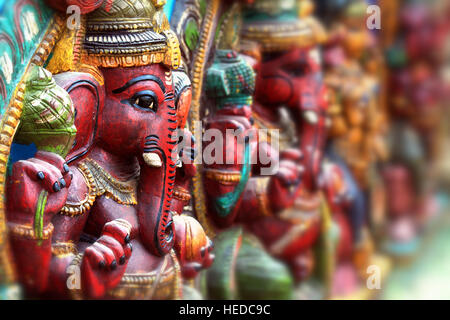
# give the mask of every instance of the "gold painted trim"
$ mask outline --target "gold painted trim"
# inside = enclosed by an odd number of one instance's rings
[[[193,68],[191,76],[192,80],[191,126],[191,130],[199,142],[202,132],[196,132],[194,124],[196,121],[200,121],[200,106],[203,83],[203,78],[206,61],[206,55],[208,47],[211,43],[211,39],[214,35],[215,31],[214,27],[214,19],[216,18],[220,3],[220,0],[210,0],[206,9],[205,17],[203,22],[202,31],[196,55],[194,59]],[[195,212],[199,221],[210,238],[215,238],[215,233],[211,225],[206,216],[206,211],[207,211],[204,193],[204,188],[202,178],[202,168],[200,164],[197,164],[197,172],[193,179],[193,191]]]
[[[78,250],[76,246],[73,242],[57,242],[52,244],[52,249],[51,247],[52,255],[53,255],[59,258],[63,258],[69,256],[76,255],[78,254]]]
[[[205,177],[208,179],[219,182],[219,183],[228,185],[238,183],[241,179],[241,173],[239,172],[234,172],[222,170],[212,169],[206,169],[204,170],[205,174]]]
[[[52,234],[54,230],[54,227],[52,223],[50,223],[43,229],[43,233],[41,237],[35,234],[34,226],[24,225],[12,223],[8,223],[8,227],[10,234],[17,237],[24,238],[34,240],[45,240],[49,239]]]
[[[160,299],[172,299],[177,300],[182,298],[182,279],[180,266],[175,251],[172,249],[168,255],[166,255],[164,261],[159,269],[148,273],[134,274],[125,273],[118,286],[110,290],[108,290],[107,295],[117,299],[143,299],[147,300]],[[172,260],[172,266],[166,267],[170,260]]]
[[[95,182],[93,177],[86,165],[82,161],[78,166],[80,171],[84,178],[88,188],[88,192],[85,198],[81,201],[77,203],[66,203],[59,213],[60,214],[72,217],[84,214],[86,212],[91,208],[95,201],[97,196],[97,190]]]
[[[181,186],[176,186],[173,191],[173,198],[183,201],[187,202],[190,201],[191,197],[190,192],[184,188],[180,187]]]
[[[271,178],[269,177],[258,177],[256,180],[256,194],[258,202],[258,207],[260,211],[264,216],[269,216],[267,217],[273,216],[273,214],[271,210],[270,203],[267,194],[268,190],[268,186]]]
[[[181,300],[183,297],[183,285],[182,280],[183,282],[181,271],[181,267],[179,263],[178,259],[174,250],[172,249],[170,252],[170,256],[172,260],[174,266],[175,272],[175,278],[173,290],[173,294],[172,298],[175,300]]]
[[[85,159],[79,166],[82,170],[82,172],[89,181],[89,183],[95,182],[94,183],[97,198],[104,194],[118,203],[125,205],[137,205],[137,177],[127,181],[121,181],[113,177],[95,161],[91,159]]]

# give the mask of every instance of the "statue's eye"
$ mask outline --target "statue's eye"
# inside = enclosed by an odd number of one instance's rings
[[[137,98],[134,104],[142,108],[151,109],[153,109],[155,104],[153,97],[148,95],[144,95]]]
[[[130,99],[131,105],[137,108],[143,109],[146,110],[151,110],[155,112],[157,111],[158,103],[158,101],[154,93],[150,91],[143,91],[145,92],[140,92],[134,95],[132,99]]]
[[[303,64],[299,64],[295,63],[297,64],[290,64],[283,67],[284,71],[285,71],[292,76],[297,77],[301,77],[306,75],[308,71],[306,66]]]

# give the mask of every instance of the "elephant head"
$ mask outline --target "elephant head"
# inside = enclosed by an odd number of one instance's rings
[[[76,109],[76,125],[79,129],[74,146],[68,157],[68,162],[77,161],[86,157],[94,150],[103,150],[116,159],[139,162],[140,172],[137,190],[137,209],[140,236],[150,253],[162,257],[172,249],[174,238],[170,205],[174,185],[177,156],[175,150],[179,116],[175,101],[175,92],[172,70],[177,69],[180,61],[180,53],[176,36],[171,30],[159,2],[139,0],[123,1],[118,0],[112,8],[104,4],[86,16],[85,32],[81,40],[80,57],[75,69],[84,73],[65,72],[59,75],[59,83],[70,93]],[[182,111],[184,117],[188,110]]]

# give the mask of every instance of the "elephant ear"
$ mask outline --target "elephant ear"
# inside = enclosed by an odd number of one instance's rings
[[[2,15],[0,22],[0,143],[0,195],[1,199],[0,210],[0,299],[20,298],[20,289],[15,283],[15,271],[12,265],[12,260],[10,256],[4,209],[5,193],[5,183],[9,166],[14,160],[14,152],[11,152],[11,147],[20,123],[21,119],[26,89],[26,81],[25,76],[33,65],[43,67],[50,54],[64,27],[64,18],[58,15],[51,9],[45,6],[43,0],[26,0],[22,1],[0,1],[0,11]]]
[[[88,153],[94,142],[97,130],[98,122],[98,116],[101,112],[104,104],[105,95],[104,88],[96,79],[99,79],[99,74],[94,75],[90,73],[78,72],[65,72],[54,76],[56,83],[68,92],[73,103],[75,111],[75,125],[77,132],[72,146],[66,158],[68,163],[72,163],[81,159]]]

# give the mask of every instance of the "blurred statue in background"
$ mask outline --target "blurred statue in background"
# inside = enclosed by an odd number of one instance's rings
[[[264,40],[265,29],[258,30],[260,39],[252,39],[253,35],[248,35],[247,18],[253,16],[270,22],[270,15],[276,17],[268,24],[261,24],[281,46],[275,50],[285,50],[284,42],[290,47],[299,41],[303,47],[314,43],[318,24],[312,19],[299,20],[299,12],[306,17],[311,9],[309,1],[302,2],[301,7],[294,1],[286,11],[293,21],[284,24],[280,18],[285,12],[281,1],[209,1],[204,11],[195,4],[181,1],[176,3],[172,19],[180,39],[183,61],[191,76],[193,84],[193,103],[190,120],[192,130],[196,121],[203,121],[207,134],[211,129],[223,136],[224,144],[212,154],[223,156],[224,163],[204,163],[197,166],[197,173],[193,182],[194,213],[211,236],[215,236],[215,249],[216,261],[207,273],[207,295],[214,298],[294,298],[294,284],[309,277],[314,268],[315,254],[311,248],[317,242],[321,229],[321,199],[318,193],[310,192],[302,185],[315,184],[315,176],[320,165],[321,131],[322,121],[315,123],[315,113],[321,116],[320,107],[316,107],[315,102],[304,101],[305,106],[310,104],[312,121],[307,140],[314,146],[311,151],[306,142],[301,150],[294,122],[288,120],[287,111],[282,117],[282,124],[290,123],[283,134],[292,135],[281,142],[281,152],[277,150],[278,137],[270,136],[277,131],[268,130],[268,135],[259,135],[256,129],[274,129],[279,125],[262,126],[253,101],[266,99],[261,95],[266,91],[274,96],[291,85],[265,89],[261,76],[255,76],[252,67],[257,71],[268,69],[259,65],[260,50],[258,40]],[[321,85],[311,74],[309,79],[287,79],[296,86],[293,93],[311,81],[310,92],[315,92],[312,99],[324,97]],[[203,137],[203,156],[209,154],[216,144],[211,137]],[[293,53],[290,62],[309,58],[308,50],[300,48]],[[292,99],[293,112],[300,116],[300,97],[296,94]],[[288,27],[292,36],[280,33],[281,38],[277,39],[277,35],[284,26]],[[277,171],[263,173],[270,166],[279,167]],[[283,66],[275,64],[269,69],[274,72]],[[233,129],[238,135],[230,136],[226,130]],[[268,161],[261,161],[260,154],[266,155]],[[274,107],[273,111],[278,118],[278,111]],[[259,283],[268,283],[263,289]],[[305,30],[309,35],[302,37]],[[307,171],[309,177],[302,177]],[[311,59],[317,57],[311,53]]]
[[[338,296],[358,294],[359,286],[365,287],[368,266],[375,263],[385,266],[386,262],[373,254],[374,249],[369,224],[384,218],[384,207],[379,205],[384,201],[381,182],[379,178],[378,164],[386,159],[387,151],[383,139],[387,124],[381,96],[380,72],[382,64],[380,54],[376,48],[375,38],[366,27],[366,12],[367,4],[363,1],[354,1],[342,8],[340,15],[335,15],[335,21],[329,21],[330,35],[324,50],[325,80],[329,90],[330,106],[328,110],[331,122],[327,152],[327,158],[338,166],[345,190],[338,200],[329,199],[340,228],[342,240],[338,247],[338,267],[336,277],[336,282],[346,285],[339,289],[335,287]],[[335,173],[336,178],[340,175]]]
[[[287,267],[279,261],[281,255],[274,255],[269,245],[265,248],[255,235],[255,230],[260,230],[269,219],[273,222],[272,227],[275,231],[278,223],[284,223],[277,215],[281,210],[292,207],[296,196],[291,190],[301,179],[300,153],[295,150],[285,151],[278,164],[278,150],[273,150],[268,142],[263,140],[253,124],[252,109],[252,97],[255,86],[255,76],[252,68],[237,52],[230,50],[217,50],[213,65],[206,72],[206,90],[208,97],[215,103],[215,111],[207,118],[205,130],[212,130],[224,137],[223,143],[217,148],[218,141],[204,142],[204,158],[209,155],[212,147],[216,146],[215,155],[219,155],[223,161],[209,162],[205,158],[204,170],[204,182],[207,199],[208,217],[217,233],[215,250],[217,259],[207,274],[208,280],[208,294],[211,298],[276,299],[288,299],[293,297],[293,279]],[[258,284],[266,283],[264,289]],[[274,172],[269,171],[272,165]]]
[[[435,175],[434,167],[439,151],[440,133],[445,89],[440,74],[443,57],[445,40],[445,16],[433,11],[434,5],[419,2],[405,1],[396,13],[398,21],[392,41],[387,44],[386,58],[389,69],[387,80],[389,100],[387,106],[392,122],[387,140],[392,153],[383,174],[387,191],[387,206],[389,213],[389,223],[385,230],[386,239],[385,246],[386,250],[397,257],[406,258],[414,256],[420,246],[420,234],[437,211],[433,193],[434,187],[430,182]]]
[[[291,187],[296,199],[291,207],[271,207],[272,215],[252,225],[252,230],[261,240],[272,255],[279,257],[288,264],[297,283],[314,283],[316,278],[323,277],[323,263],[331,253],[326,250],[315,250],[323,238],[329,237],[331,230],[327,228],[329,218],[325,212],[326,203],[322,193],[321,175],[328,121],[327,108],[327,93],[322,79],[321,56],[318,45],[326,39],[325,31],[318,21],[311,15],[314,9],[312,1],[294,1],[287,3],[280,1],[261,1],[245,6],[243,28],[241,33],[243,42],[250,46],[253,41],[259,45],[259,55],[254,55],[258,62],[255,66],[256,74],[256,84],[253,109],[253,118],[258,129],[273,129],[270,139],[279,141],[281,155],[290,148],[300,151],[302,170],[301,179]],[[328,295],[326,291],[314,290],[316,295]],[[323,287],[328,287],[326,276],[321,280]],[[299,295],[305,298],[299,286]],[[251,54],[258,51],[245,49]]]

